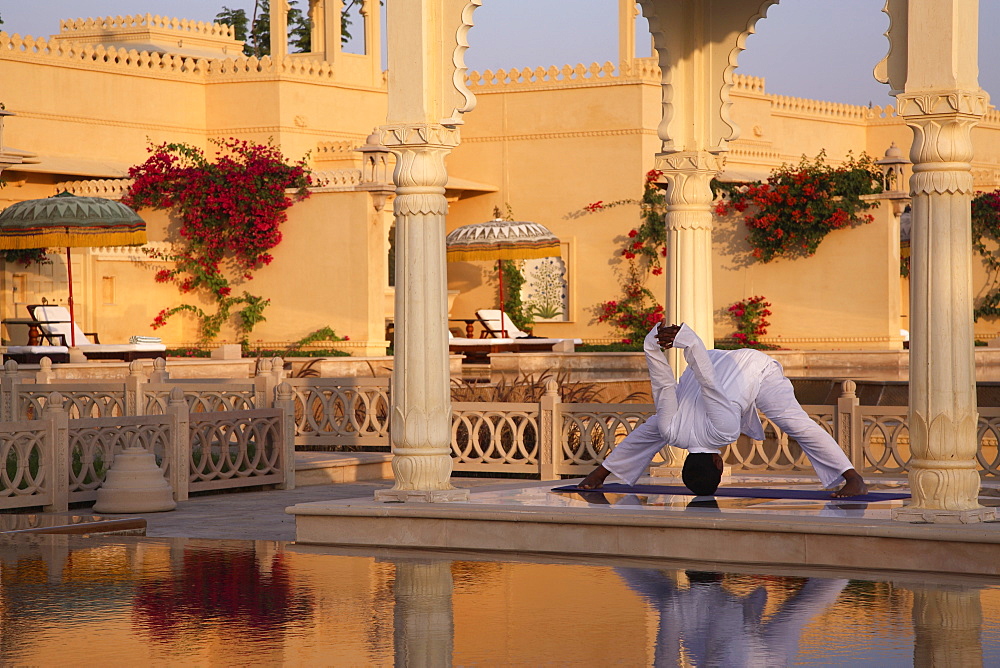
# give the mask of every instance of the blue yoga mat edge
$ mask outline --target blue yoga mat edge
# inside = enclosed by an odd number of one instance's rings
[[[720,487],[714,496],[727,497],[785,499],[806,499],[827,501],[833,499],[831,490],[820,490]],[[674,485],[635,485],[631,486],[618,483],[609,483],[595,490],[584,490],[574,485],[567,485],[551,488],[553,492],[572,493],[602,493],[648,495],[674,495],[697,496],[684,486]],[[907,492],[869,492],[868,494],[836,500],[854,502],[872,502],[908,499],[911,495]]]

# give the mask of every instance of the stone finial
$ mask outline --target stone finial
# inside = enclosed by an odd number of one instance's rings
[[[167,364],[166,359],[162,357],[157,357],[153,362],[153,368],[154,372],[165,372]]]
[[[4,374],[9,376],[13,376],[18,374],[18,363],[14,360],[7,360],[4,364]]]
[[[169,403],[173,404],[182,403],[186,401],[185,397],[184,392],[180,387],[175,387],[171,389],[169,397]]]
[[[65,400],[63,395],[58,392],[53,392],[48,395],[46,403],[46,409],[51,410],[64,410],[64,406]]]
[[[856,398],[856,382],[852,380],[844,380],[842,383],[842,392],[841,396],[845,398]]]
[[[143,374],[143,363],[139,360],[132,360],[129,364],[129,375],[134,376],[138,376]]]
[[[282,382],[277,387],[275,391],[276,399],[279,401],[288,401],[292,399],[293,393],[290,384],[286,382]]]
[[[545,385],[545,394],[549,396],[557,396],[559,393],[559,387],[557,382],[553,379],[549,379]]]

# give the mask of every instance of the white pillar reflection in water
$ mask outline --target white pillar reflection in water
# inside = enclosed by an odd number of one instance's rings
[[[941,585],[913,588],[914,666],[960,666],[964,668],[983,665],[982,636],[982,609],[979,588]]]
[[[452,666],[454,631],[452,600],[453,582],[450,561],[411,561],[395,560],[394,602],[394,621],[395,665],[408,668]]]

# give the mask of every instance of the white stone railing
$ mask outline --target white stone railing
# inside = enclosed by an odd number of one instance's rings
[[[37,420],[0,423],[0,457],[5,465],[0,470],[0,508],[7,509],[41,506],[50,511],[66,511],[69,503],[93,501],[117,453],[136,446],[154,454],[165,478],[170,482],[175,500],[186,500],[189,492],[274,484],[287,489],[294,488],[294,435],[292,394],[287,385],[277,387],[273,408],[211,412],[192,411],[181,387],[173,388],[165,412],[157,415],[86,417],[71,420],[69,411],[80,404],[66,401],[59,392],[53,392],[35,406],[44,406]]]
[[[43,365],[35,377],[20,378],[15,363],[8,362],[0,379],[1,418],[12,424],[9,449],[26,448],[39,437],[19,433],[44,417],[53,390],[59,392],[68,420],[100,419],[115,423],[135,417],[169,415],[173,398],[181,402],[193,418],[234,419],[239,414],[278,407],[276,388],[287,388],[287,442],[301,449],[389,451],[390,382],[388,378],[286,378],[281,360],[262,360],[253,379],[169,380],[164,360],[157,360],[149,380],[141,373],[142,363],[133,363],[128,377],[121,380],[73,381],[52,379],[51,365]],[[452,449],[455,471],[528,473],[544,479],[583,475],[600,462],[634,428],[654,412],[651,404],[563,403],[553,382],[540,401],[527,403],[453,402]],[[905,475],[909,468],[910,446],[906,406],[861,406],[854,381],[844,381],[836,403],[804,406],[809,415],[838,441],[858,470],[869,475]],[[764,417],[766,440],[754,441],[742,436],[724,452],[726,462],[739,472],[764,473],[811,472],[811,466],[796,443]],[[978,464],[984,477],[1000,477],[1000,408],[980,407]]]
[[[389,383],[387,378],[289,378],[282,381],[289,385],[293,395],[296,445],[306,447],[314,446],[325,447],[372,447],[386,449],[389,445]]]

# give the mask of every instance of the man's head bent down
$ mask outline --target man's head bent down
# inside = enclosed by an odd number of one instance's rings
[[[685,460],[682,471],[682,482],[693,494],[701,496],[711,495],[715,493],[720,483],[722,474],[721,457],[715,453],[689,453]]]

